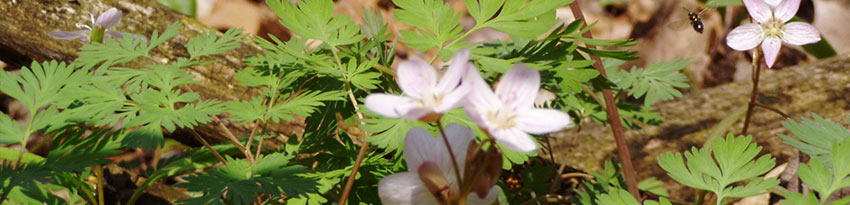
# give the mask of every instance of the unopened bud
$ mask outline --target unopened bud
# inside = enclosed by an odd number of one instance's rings
[[[424,161],[417,169],[418,175],[420,179],[429,191],[441,204],[445,204],[449,202],[452,198],[452,192],[451,187],[449,183],[436,163],[429,161]]]

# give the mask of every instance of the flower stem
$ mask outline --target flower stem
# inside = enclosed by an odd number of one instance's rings
[[[370,144],[366,139],[370,134],[366,133],[363,140],[364,142],[360,149],[354,165],[347,181],[339,201],[339,205],[345,205],[346,200],[350,193],[357,174],[361,165],[362,161],[369,150]],[[347,93],[350,100],[353,106],[356,115],[359,122],[358,125],[365,125],[363,113],[360,110],[356,97],[351,87],[347,83],[344,89]],[[336,50],[332,48],[331,50],[339,69],[342,70],[343,68],[339,57]],[[343,76],[348,82],[348,76],[344,75]]]
[[[97,193],[98,203],[99,205],[103,205],[105,204],[104,195],[104,185],[103,170],[102,165],[96,165],[95,170],[96,168],[95,172],[97,183]]]
[[[195,131],[193,129],[189,129],[190,133],[198,140],[209,150],[211,151],[211,153],[225,165],[227,164],[226,160],[204,139]]]
[[[609,121],[617,145],[619,157],[622,165],[628,191],[637,199],[641,201],[641,198],[637,187],[636,172],[632,164],[629,148],[624,135],[624,132],[618,111],[611,90],[602,87],[601,91],[602,91]],[[586,27],[587,23],[584,17],[578,1],[573,1],[570,5],[571,10],[575,18],[582,20],[584,27]],[[593,65],[600,73],[603,77],[607,77],[605,70],[599,57],[594,55],[590,55],[593,60],[595,61]],[[587,38],[593,38],[590,30],[582,34],[582,37]],[[595,46],[586,44],[586,47],[593,49]]]
[[[752,60],[752,64],[754,72],[752,76],[753,84],[745,119],[744,124],[742,130],[742,135],[747,135],[748,130],[752,115],[752,111],[755,105],[757,99],[758,93],[758,85],[760,74],[760,63],[758,63],[759,49],[755,48],[752,52],[753,52]]]
[[[444,142],[448,152],[453,165],[455,169],[454,170],[458,184],[463,184],[462,181],[461,175],[459,171],[459,164],[458,164],[451,146],[448,139],[441,122],[442,121],[438,120],[436,122],[439,130]]]

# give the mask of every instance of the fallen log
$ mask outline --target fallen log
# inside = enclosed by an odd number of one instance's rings
[[[658,166],[656,160],[660,154],[668,152],[683,152],[693,146],[701,147],[706,141],[712,129],[737,110],[745,107],[752,87],[752,81],[740,81],[688,94],[675,100],[654,104],[665,120],[662,124],[655,126],[647,126],[640,130],[630,130],[626,134],[639,180],[651,177],[656,177],[665,181],[672,196],[692,196],[682,193],[683,187],[667,176],[665,171]],[[811,118],[811,113],[815,113],[831,121],[847,126],[850,110],[850,55],[845,54],[831,58],[787,68],[779,71],[769,71],[763,74],[759,84],[760,102],[783,111],[793,119],[798,121],[803,117]],[[581,129],[573,128],[562,133],[552,143],[556,161],[577,169],[591,172],[600,170],[605,160],[616,156],[616,148],[612,134],[607,126],[594,123],[584,123]],[[792,136],[781,124],[783,117],[776,113],[756,106],[748,132],[753,136],[755,142],[764,147],[762,154],[771,154],[777,158],[777,165],[784,163],[793,157],[797,151],[782,142],[778,135],[783,134]],[[727,133],[739,134],[743,126],[743,117],[731,126]]]

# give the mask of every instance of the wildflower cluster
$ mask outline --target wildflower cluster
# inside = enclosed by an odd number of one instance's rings
[[[366,97],[366,107],[377,113],[389,117],[400,117],[431,122],[439,121],[443,113],[455,107],[462,105],[468,116],[486,133],[502,146],[521,152],[537,151],[537,143],[529,134],[543,134],[558,131],[572,126],[572,122],[567,114],[559,110],[535,108],[534,101],[540,87],[540,73],[522,64],[518,64],[504,74],[494,92],[480,75],[478,69],[469,62],[469,50],[463,49],[454,56],[443,76],[438,80],[437,73],[432,67],[423,61],[415,58],[400,64],[398,68],[398,83],[404,95],[372,94]],[[414,128],[409,131],[405,140],[405,156],[410,172],[394,174],[381,180],[379,187],[379,193],[384,203],[410,203],[421,200],[444,203],[466,198],[468,202],[478,204],[492,204],[495,200],[495,185],[501,169],[501,155],[497,149],[491,147],[488,151],[480,152],[481,147],[466,146],[473,143],[473,133],[467,128],[457,124],[450,124],[442,136],[447,144],[442,144],[422,128]],[[467,156],[465,152],[476,153],[491,153]],[[452,155],[459,160],[452,166]],[[471,164],[470,161],[487,162]],[[479,172],[492,174],[475,175]],[[478,194],[468,195],[471,190]]]

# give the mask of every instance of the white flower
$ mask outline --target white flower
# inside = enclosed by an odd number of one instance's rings
[[[464,107],[468,116],[484,130],[491,134],[501,145],[511,149],[523,152],[530,152],[537,150],[537,142],[528,134],[543,134],[557,131],[573,126],[572,122],[567,114],[559,110],[553,109],[542,109],[534,108],[534,102],[540,88],[540,76],[538,71],[527,67],[522,64],[517,64],[502,77],[494,93],[482,78],[476,69],[470,69],[464,79],[464,83],[470,83],[472,88]]]
[[[379,196],[383,204],[438,204],[458,195],[459,186],[449,154],[443,140],[436,138],[427,131],[421,128],[413,128],[407,134],[404,145],[404,155],[409,171],[394,174],[381,179],[378,186]],[[463,165],[465,161],[468,147],[473,139],[473,133],[469,128],[456,124],[449,124],[445,129],[448,139],[460,167],[460,174],[464,171]],[[498,187],[492,186],[483,199],[477,194],[468,194],[466,198],[468,204],[494,204],[498,195]]]
[[[463,74],[471,67],[475,68],[469,61],[469,50],[465,49],[460,51],[455,55],[442,78],[438,79],[438,73],[428,63],[416,58],[401,63],[398,68],[397,74],[399,86],[403,92],[404,96],[384,94],[371,94],[366,97],[365,102],[366,107],[379,114],[389,117],[402,117],[408,119],[421,119],[425,121],[433,121],[435,117],[457,106],[469,90],[459,84]]]
[[[92,34],[92,32],[103,32],[103,39],[119,39],[123,37],[123,33],[111,30],[121,19],[123,15],[118,9],[113,7],[102,13],[95,19],[93,15],[90,14],[91,22],[94,27],[87,25],[78,25],[76,26],[84,30],[70,31],[72,32],[56,30],[49,33],[48,35],[54,38],[66,40],[73,40],[78,39],[87,42]],[[131,34],[135,38],[140,38],[146,41],[146,37]]]
[[[741,51],[751,49],[761,44],[765,60],[768,67],[772,67],[775,62],[780,50],[782,42],[793,45],[800,45],[818,42],[821,40],[820,33],[815,27],[810,24],[802,22],[795,22],[785,23],[789,20],[796,14],[800,4],[800,0],[782,0],[774,9],[762,0],[743,0],[744,3],[750,15],[758,24],[754,24],[746,23],[733,29],[727,36],[727,43],[731,48]],[[776,1],[771,0],[773,4]]]

